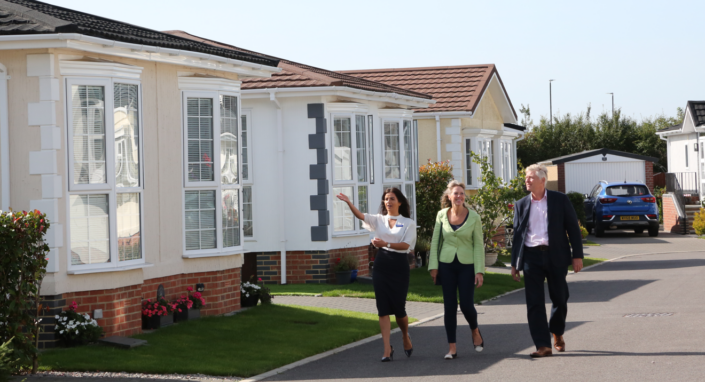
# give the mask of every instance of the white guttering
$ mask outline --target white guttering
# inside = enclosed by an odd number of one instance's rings
[[[42,48],[67,48],[131,58],[205,68],[265,77],[269,77],[273,73],[281,72],[280,68],[214,55],[190,51],[121,42],[75,33],[58,34],[16,35],[0,36],[0,50]],[[183,58],[191,58],[196,60],[188,61]],[[126,50],[121,53],[118,49]],[[65,42],[57,45],[56,42]]]
[[[469,118],[473,118],[475,114],[471,111],[461,111],[439,112],[435,112],[415,111],[414,115],[414,119],[435,119],[437,115],[441,118],[461,117]]]
[[[244,99],[264,98],[268,98],[271,92],[276,92],[278,98],[300,96],[294,93],[308,93],[305,95],[313,95],[309,93],[315,93],[315,95],[335,95],[334,92],[348,92],[365,96],[372,100],[387,102],[393,102],[410,106],[421,107],[426,107],[437,102],[434,100],[402,95],[395,93],[386,93],[364,90],[342,86],[325,86],[321,87],[308,87],[252,89],[242,90],[242,94]]]
[[[440,123],[440,115],[436,114],[435,116],[436,126],[437,146],[437,162],[441,162],[441,151],[442,141]]]
[[[2,184],[0,195],[0,208],[3,212],[9,210],[10,204],[10,174],[9,135],[8,102],[8,90],[7,81],[9,78],[6,67],[0,63],[0,152],[0,165],[1,176],[0,180]]]
[[[279,211],[286,212],[284,196],[285,189],[284,174],[284,148],[283,125],[282,108],[280,102],[277,100],[275,91],[270,91],[269,94],[270,101],[274,102],[277,108],[276,114],[277,116],[276,128],[277,134],[277,149],[278,177],[277,181],[278,185],[278,197]],[[285,217],[279,218],[279,241],[281,268],[281,284],[287,284],[286,250],[286,230]]]

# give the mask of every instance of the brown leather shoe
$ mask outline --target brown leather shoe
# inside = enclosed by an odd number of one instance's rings
[[[553,334],[554,341],[554,345],[555,349],[559,352],[564,352],[565,350],[565,342],[562,335],[559,335]]]
[[[530,357],[535,358],[547,357],[552,356],[552,351],[550,347],[539,347],[536,352],[534,352],[530,353]]]

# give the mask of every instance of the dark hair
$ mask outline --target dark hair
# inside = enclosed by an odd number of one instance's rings
[[[401,191],[398,188],[394,187],[385,189],[383,194],[382,199],[379,210],[379,214],[386,215],[388,214],[384,201],[385,197],[388,193],[393,193],[401,204],[399,207],[399,214],[407,218],[410,218],[410,207],[409,203],[407,199]]]

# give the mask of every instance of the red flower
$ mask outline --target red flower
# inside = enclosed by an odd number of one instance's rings
[[[510,210],[513,210],[514,205],[513,204],[509,204],[508,207]]]
[[[187,291],[191,292],[192,290],[193,292],[193,288],[189,286],[188,288],[187,286]]]

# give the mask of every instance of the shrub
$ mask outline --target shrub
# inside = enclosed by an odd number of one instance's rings
[[[48,246],[43,239],[50,225],[45,215],[37,210],[26,212],[0,212],[0,295],[2,299],[0,306],[0,316],[3,323],[0,327],[0,343],[11,341],[13,353],[19,360],[18,366],[23,368],[31,365],[32,372],[36,373],[39,355],[36,345],[40,329],[40,316],[44,308],[41,303],[40,289],[42,281],[46,273]]]
[[[581,226],[584,226],[586,223],[585,208],[584,204],[585,198],[583,194],[576,192],[568,192],[567,195],[573,207],[578,218],[578,220]]]
[[[588,235],[589,233],[587,229],[581,224],[580,225],[580,229],[582,238],[585,239]]]
[[[103,334],[103,329],[98,325],[96,321],[87,314],[82,315],[76,312],[77,305],[74,301],[70,306],[68,311],[65,311],[60,314],[55,316],[57,323],[55,327],[55,332],[59,339],[67,346],[80,345],[84,345],[88,343],[97,341]]]
[[[416,183],[416,200],[417,222],[417,239],[426,239],[430,242],[433,232],[436,216],[441,206],[440,202],[441,197],[446,188],[448,183],[453,179],[452,168],[448,161],[444,162],[433,162],[429,160],[426,165],[420,166],[419,171],[419,182]]]
[[[168,301],[163,297],[160,297],[153,302],[151,299],[143,300],[142,305],[142,315],[147,317],[158,316],[165,316],[172,313],[176,310],[176,304]]]
[[[5,382],[9,381],[9,377],[16,371],[17,363],[18,359],[13,359],[12,355],[13,351],[11,344],[13,338],[11,338],[0,346],[0,382]]]
[[[261,287],[258,285],[254,283],[249,283],[251,282],[247,281],[241,284],[241,296],[248,297],[248,298],[252,295],[256,296],[260,296]]]
[[[351,254],[345,254],[340,258],[336,258],[334,265],[334,271],[337,272],[348,271],[357,269],[359,265],[359,262],[356,256],[354,256]]]
[[[204,306],[206,302],[201,293],[199,292],[193,292],[193,288],[189,286],[190,287],[187,287],[188,294],[188,298],[192,303],[192,307],[189,309],[200,309]]]
[[[705,235],[705,208],[701,208],[700,211],[695,213],[693,224],[693,227],[697,235]]]

